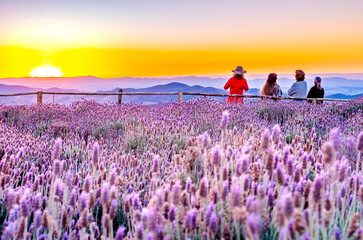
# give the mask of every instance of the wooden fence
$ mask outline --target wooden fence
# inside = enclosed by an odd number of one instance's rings
[[[91,93],[83,92],[43,92],[43,91],[23,93],[1,94],[0,93],[0,97],[9,97],[18,96],[33,95],[37,95],[37,104],[42,104],[43,100],[43,95],[68,95],[99,96],[107,96],[118,95],[118,104],[122,104],[122,96],[145,95],[178,95],[178,102],[183,102],[183,95],[203,96],[210,97],[235,97],[250,98],[265,99],[288,100],[306,100],[321,101],[319,100],[328,101],[333,101],[337,102],[348,101],[345,99],[338,99],[318,98],[310,99],[304,98],[282,97],[278,97],[255,95],[249,95],[227,94],[200,93],[198,92],[180,92],[182,91],[176,92],[125,92],[121,89],[119,89],[119,92],[111,93],[101,93],[95,92]]]

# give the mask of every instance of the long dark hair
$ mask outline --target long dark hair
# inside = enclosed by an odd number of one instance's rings
[[[236,74],[235,74],[232,76],[236,79],[241,80],[244,78],[244,75]]]
[[[265,84],[264,85],[261,90],[261,94],[264,95],[272,96],[273,94],[273,89],[275,85],[276,83],[277,85],[277,74],[275,73],[270,73],[267,79]]]

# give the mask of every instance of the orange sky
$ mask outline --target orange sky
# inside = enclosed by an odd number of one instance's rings
[[[164,0],[148,1],[89,1],[81,0],[76,2],[68,0],[59,2],[38,0],[30,1],[21,0],[3,3],[0,12],[0,78],[29,76],[32,69],[45,65],[57,66],[66,76],[92,75],[101,77],[198,75],[210,75],[227,74],[237,65],[242,65],[250,73],[290,73],[299,68],[309,72],[363,72],[363,15],[359,12],[363,7],[363,1],[354,0],[346,1],[333,0],[329,1],[293,1],[283,0],[269,1],[265,0],[257,1],[248,0],[243,4],[238,0],[215,1],[197,1],[187,0],[182,4]]]

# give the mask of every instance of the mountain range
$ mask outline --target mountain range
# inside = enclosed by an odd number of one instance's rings
[[[41,91],[60,92],[117,92],[121,88],[126,92],[176,92],[180,91],[187,92],[216,93],[229,93],[222,88],[227,78],[195,77],[157,78],[134,78],[128,77],[122,78],[106,79],[98,78],[91,76],[84,77],[60,78],[16,78],[0,79],[0,93],[8,93],[31,92]],[[363,92],[363,80],[355,80],[343,78],[332,77],[323,79],[323,86],[325,90],[325,94],[327,98],[351,99],[361,96]],[[80,96],[54,95],[43,95],[43,102],[51,102],[68,104],[74,101],[83,99],[92,100],[103,103],[108,102],[115,102],[118,96]],[[160,96],[144,96],[123,96],[123,102],[131,102],[147,104],[154,104],[162,102],[176,101],[178,96],[170,96],[166,95]],[[36,96],[20,96],[18,97],[0,97],[0,103],[13,104],[30,104],[36,102]],[[266,80],[264,79],[247,80],[251,90],[245,94],[255,95],[259,95],[259,90]],[[295,80],[287,78],[279,78],[278,82],[283,90],[285,96],[288,88],[293,84]],[[306,79],[309,89],[313,84],[312,79]],[[185,95],[183,99],[188,100],[194,97]]]

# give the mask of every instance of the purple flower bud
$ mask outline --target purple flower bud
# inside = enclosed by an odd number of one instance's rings
[[[357,143],[356,147],[359,152],[363,152],[363,132],[362,130],[358,136]]]
[[[98,142],[95,142],[93,148],[93,154],[92,161],[94,169],[96,166],[97,168],[99,157],[99,146]]]
[[[196,229],[197,225],[197,210],[195,209],[191,209],[193,210],[188,211],[186,215],[184,224],[186,229],[192,230]]]
[[[147,219],[147,226],[150,231],[156,231],[157,225],[157,221],[154,220],[157,219],[158,215],[157,213],[157,209],[154,207],[153,207],[149,209]]]
[[[334,228],[334,240],[341,240],[343,235],[340,233],[340,229],[336,226]]]
[[[89,193],[91,188],[91,176],[87,175],[84,181],[84,183],[83,188],[85,192]]]
[[[158,172],[159,170],[159,163],[160,161],[159,156],[155,156],[153,160],[153,166],[152,171],[154,172]]]
[[[241,169],[242,173],[243,173],[247,172],[249,164],[249,158],[247,155],[243,157],[242,160],[242,165]]]
[[[294,156],[289,156],[288,158],[287,165],[286,170],[287,168],[287,173],[290,177],[291,176],[293,175],[294,165]]]
[[[226,201],[228,196],[229,190],[229,183],[227,179],[226,181],[224,181],[223,185],[222,196],[222,200],[225,201]]]
[[[212,202],[210,202],[208,206],[206,211],[205,218],[206,222],[205,223],[208,228],[209,224],[210,218],[212,214],[214,211],[214,203]]]
[[[217,234],[218,230],[218,219],[215,213],[213,212],[210,218],[209,223],[209,229],[214,235]]]
[[[222,114],[222,118],[220,124],[220,128],[222,131],[226,131],[229,119],[229,113],[228,111],[224,111]]]
[[[269,140],[270,132],[266,129],[265,129],[262,135],[261,140],[261,147],[263,150],[267,150],[269,146]]]
[[[115,240],[123,240],[125,228],[126,227],[120,226],[117,231],[116,235]]]
[[[136,236],[138,240],[142,240],[143,238],[143,230],[142,223],[138,223],[136,229]]]
[[[154,233],[152,232],[148,232],[146,239],[147,240],[155,240],[154,237]]]
[[[41,197],[41,193],[37,193],[35,197],[33,198],[32,202],[33,210],[36,210],[40,209],[41,205],[40,207],[41,203],[40,205]]]
[[[62,140],[61,138],[57,138],[55,141],[54,150],[53,149],[53,154],[52,158],[53,160],[61,158],[60,157],[61,150],[62,144]]]
[[[231,203],[232,207],[237,207],[241,205],[241,188],[239,184],[238,183],[234,183],[232,186],[231,195],[232,193],[231,198]]]
[[[111,204],[109,211],[109,214],[112,221],[116,216],[117,212],[117,201],[114,199],[112,199]]]
[[[275,145],[279,143],[279,139],[281,131],[281,129],[279,125],[275,125],[273,128],[272,137],[272,139]]]
[[[174,221],[176,217],[176,210],[174,205],[172,204],[170,207],[169,213],[168,214],[168,218],[170,222],[174,222]]]
[[[82,193],[79,200],[79,211],[82,212],[86,209],[88,208],[88,194],[84,193]]]
[[[101,204],[107,206],[110,201],[110,184],[107,182],[103,184],[101,194],[100,200],[101,198]]]
[[[339,182],[344,182],[346,178],[346,172],[348,165],[346,161],[343,161],[340,165],[339,163],[338,172],[338,178]]]
[[[261,231],[263,226],[262,224],[262,220],[260,216],[254,213],[252,213],[247,216],[246,222],[249,229],[252,234],[257,237],[256,239],[258,239],[257,235],[258,236],[259,235]]]
[[[221,161],[221,152],[219,146],[215,146],[217,147],[213,148],[212,153],[212,161],[213,165],[218,167],[220,165]]]
[[[59,180],[57,180],[56,183],[55,195],[55,199],[54,200],[58,202],[62,202],[63,200],[64,187],[63,183]]]
[[[69,199],[69,204],[74,210],[77,202],[77,193],[75,189],[73,189],[71,193],[70,200]]]
[[[294,205],[292,199],[291,194],[286,194],[286,196],[284,198],[284,204],[283,202],[284,208],[284,213],[286,217],[290,218],[292,216],[294,209]]]
[[[40,210],[36,210],[34,214],[34,221],[33,219],[34,229],[36,230],[41,226],[42,220],[42,212]]]
[[[267,204],[271,209],[274,205],[274,199],[275,201],[274,196],[274,192],[271,190],[268,191],[267,202]]]
[[[243,189],[246,193],[249,189],[250,183],[250,180],[249,175],[245,175],[244,178],[244,189]]]
[[[284,148],[282,160],[283,160],[284,165],[286,165],[289,158],[290,152],[290,147],[288,146]]]
[[[330,132],[329,140],[333,145],[333,146],[337,152],[339,150],[341,142],[340,139],[340,129],[338,128],[333,128]]]
[[[313,199],[315,203],[318,203],[320,201],[321,197],[321,190],[323,186],[323,179],[322,177],[318,177],[315,182],[314,185],[312,192],[313,196]]]
[[[210,138],[207,132],[206,131],[203,135],[203,148],[207,149],[209,146]]]
[[[53,166],[54,167],[53,172],[55,176],[59,176],[61,172],[61,167],[60,162],[57,158],[56,160],[55,158]]]
[[[323,161],[327,164],[332,164],[335,159],[336,155],[336,152],[334,148],[332,143],[328,142],[325,142],[322,148],[323,154]]]
[[[176,182],[173,187],[172,195],[173,203],[176,205],[178,205],[180,200],[180,195],[182,186],[181,185],[179,181],[176,181]]]
[[[208,181],[205,177],[200,181],[199,186],[199,192],[201,197],[203,198],[207,197],[208,191]]]
[[[30,205],[28,195],[24,195],[21,200],[20,203],[21,210],[22,216],[26,217],[27,216],[29,215]]]

